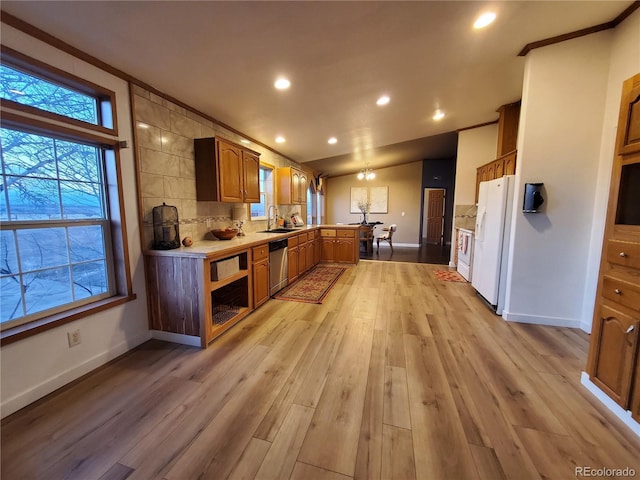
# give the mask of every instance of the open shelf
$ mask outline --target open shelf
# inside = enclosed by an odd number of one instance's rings
[[[240,270],[240,271],[224,279],[217,281],[210,281],[210,291],[214,291],[232,283],[244,277],[248,277],[248,270]]]

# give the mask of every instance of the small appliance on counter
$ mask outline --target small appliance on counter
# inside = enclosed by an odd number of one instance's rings
[[[180,240],[178,214],[176,206],[168,206],[164,203],[160,206],[153,207],[153,227],[154,237],[153,248],[163,250],[174,249],[180,247]]]
[[[300,227],[304,226],[304,223],[302,219],[299,215],[295,214],[293,215],[291,215],[291,221],[293,226],[296,227]]]

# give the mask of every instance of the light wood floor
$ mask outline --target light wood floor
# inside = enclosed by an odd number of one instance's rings
[[[437,281],[432,274],[435,265],[363,261],[343,275],[322,306],[271,300],[204,351],[154,340],[1,422],[2,479],[164,479],[171,480],[244,478],[299,479],[574,479],[575,467],[633,468],[640,476],[640,442],[599,405],[578,381],[586,360],[588,336],[577,330],[505,323],[482,305],[468,284]]]

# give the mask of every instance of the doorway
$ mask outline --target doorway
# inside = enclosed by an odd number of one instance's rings
[[[444,233],[445,200],[446,196],[445,189],[428,188],[424,188],[423,203],[423,231],[422,245],[443,245]]]

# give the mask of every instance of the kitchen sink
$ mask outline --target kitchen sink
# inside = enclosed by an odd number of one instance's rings
[[[296,231],[296,229],[294,228],[277,228],[275,229],[267,230],[263,231],[259,231],[256,233],[286,233]]]

